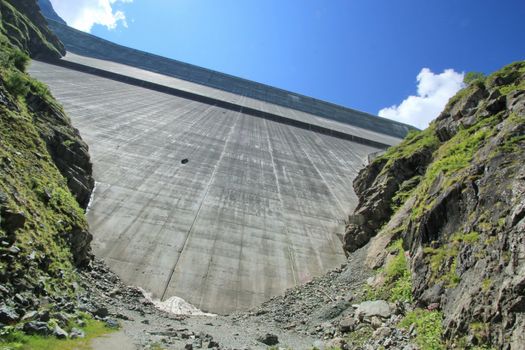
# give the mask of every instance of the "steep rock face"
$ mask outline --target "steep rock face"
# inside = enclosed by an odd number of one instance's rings
[[[94,185],[94,180],[92,176],[92,165],[88,151],[88,146],[80,137],[78,130],[72,127],[71,122],[59,105],[42,97],[42,96],[30,92],[27,97],[28,106],[33,113],[33,119],[39,131],[41,137],[46,144],[49,153],[58,169],[67,180],[67,184],[70,190],[73,194],[82,208],[87,208]]]
[[[23,12],[35,10],[36,3],[29,1],[20,2],[20,8],[0,0],[2,15],[0,38],[0,282],[0,308],[7,312],[0,323],[9,324],[19,322],[23,315],[45,306],[41,301],[45,297],[45,303],[71,302],[77,290],[75,266],[85,266],[91,262],[90,243],[91,239],[84,213],[79,203],[86,207],[93,184],[87,148],[45,85],[33,79],[24,71],[29,59],[24,50],[39,56],[34,50],[43,49],[43,56],[48,57],[59,52],[59,47],[52,50],[49,42],[43,43],[46,28],[28,19],[34,14]],[[3,35],[17,30],[20,35],[14,37]]]
[[[411,135],[405,141],[376,160],[362,172],[354,184],[361,201],[355,213],[364,217],[358,225],[349,225],[345,239],[345,248],[350,251],[364,244],[382,228],[381,235],[388,235],[390,242],[401,237],[403,246],[407,251],[411,275],[413,300],[421,307],[442,310],[444,339],[448,346],[489,345],[507,349],[521,349],[525,344],[525,239],[525,142],[525,62],[516,62],[488,77],[474,82],[455,96],[428,129],[415,136]]]
[[[39,6],[43,15],[47,18],[58,22],[62,24],[67,25],[67,24],[55,11],[50,1],[48,0],[39,0],[38,3]]]
[[[354,188],[359,200],[354,214],[349,217],[349,222],[344,237],[344,251],[350,253],[364,246],[389,219],[401,198],[395,197],[395,193],[403,193],[410,190],[416,186],[432,158],[432,154],[437,146],[437,138],[431,133],[427,131],[420,134],[410,134],[404,142],[406,149],[400,157],[392,157],[391,151],[379,157],[367,167],[362,169],[354,181]]]
[[[72,127],[69,119],[64,113],[61,107],[52,99],[43,98],[38,92],[28,91],[27,102],[39,131],[55,164],[63,175],[68,181],[68,186],[81,206],[86,209],[94,183],[92,176],[92,166],[88,152],[88,148],[79,135],[78,130]],[[33,1],[4,0],[0,2],[0,10],[2,22],[2,32],[12,45],[28,53],[34,58],[52,59],[61,57],[65,53],[63,45],[47,27],[47,23],[41,14],[38,5]]]
[[[65,50],[63,45],[58,39],[47,27],[47,23],[41,13],[38,5],[32,0],[2,0],[0,3],[0,19],[2,24],[1,31],[16,47],[30,54],[32,58],[52,59],[56,59],[65,55]]]

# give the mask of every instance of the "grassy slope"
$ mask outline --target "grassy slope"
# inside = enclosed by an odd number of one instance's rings
[[[525,136],[511,133],[505,134],[506,130],[515,130],[513,126],[525,124],[525,117],[501,112],[494,114],[478,114],[474,123],[466,127],[460,127],[455,135],[447,141],[441,142],[436,133],[436,122],[432,123],[425,131],[410,133],[403,142],[389,150],[374,162],[386,162],[382,172],[387,172],[389,168],[396,160],[407,158],[424,148],[432,150],[432,160],[423,175],[413,179],[416,184],[406,190],[401,186],[393,197],[393,211],[398,210],[410,197],[415,203],[409,210],[410,214],[393,231],[381,233],[392,235],[393,239],[389,249],[394,256],[378,273],[382,275],[383,283],[374,287],[368,287],[366,294],[367,299],[376,299],[380,298],[392,301],[412,301],[411,271],[402,246],[409,247],[408,243],[400,239],[411,225],[417,225],[436,202],[436,193],[442,193],[455,184],[465,181],[474,181],[475,177],[470,170],[473,163],[482,164],[488,163],[492,157],[506,157],[511,160],[508,166],[512,168],[512,159],[522,159],[525,146]],[[460,231],[424,247],[424,256],[430,270],[433,283],[443,282],[446,288],[455,288],[461,279],[456,271],[457,257],[461,249],[469,245],[480,245],[478,251],[482,252],[494,243],[494,238],[485,237],[476,231]],[[525,90],[525,62],[516,62],[487,77],[473,82],[450,100],[445,110],[449,110],[473,93],[478,86],[486,86],[490,91],[497,90],[504,96],[519,90]],[[443,317],[442,312],[417,309],[407,315],[399,326],[407,327],[414,323],[418,332],[417,343],[425,349],[444,349],[447,345],[442,341],[443,331],[442,325]],[[475,224],[464,222],[466,228],[468,224],[480,226],[485,232],[502,230],[505,218],[501,216],[498,220],[491,218],[484,221],[472,218]],[[512,80],[512,83],[494,87],[496,79]],[[484,279],[481,290],[486,291],[490,288],[490,279]],[[490,144],[497,136],[502,140],[496,147]],[[490,146],[492,150],[488,156],[482,149]],[[480,344],[479,349],[490,348]],[[482,343],[487,339],[477,339]]]
[[[46,113],[35,109],[34,104],[28,103],[28,98],[37,96],[43,102],[43,107],[61,110],[60,106],[54,99],[45,85],[31,78],[24,72],[29,59],[25,50],[25,42],[37,40],[43,41],[42,45],[53,51],[60,52],[50,43],[45,41],[45,36],[41,34],[34,38],[29,37],[35,32],[40,33],[37,26],[7,2],[1,0],[1,6],[9,10],[8,16],[3,12],[0,27],[0,192],[2,200],[0,204],[2,216],[0,220],[0,283],[12,293],[18,293],[33,303],[32,309],[58,311],[53,309],[53,300],[74,300],[77,287],[74,261],[70,248],[71,234],[87,230],[87,223],[84,213],[69,190],[65,179],[55,165],[40,134],[47,125],[36,122],[36,113]],[[87,348],[90,337],[109,332],[100,322],[88,321],[85,329],[89,338],[65,341],[37,336],[25,336],[15,329],[15,325],[3,328],[0,332],[0,348],[55,349]],[[10,228],[7,220],[11,213],[22,213],[26,220],[22,227]],[[81,316],[77,315],[64,328],[68,330],[76,325]],[[51,304],[45,305],[31,299],[37,299],[47,297]],[[0,303],[10,305],[9,296],[4,295]],[[15,32],[17,36],[4,35]],[[51,324],[57,321],[52,319]]]

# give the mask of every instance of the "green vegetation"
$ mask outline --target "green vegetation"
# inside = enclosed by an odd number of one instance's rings
[[[348,335],[345,339],[350,349],[361,348],[365,343],[367,341],[371,338],[373,333],[373,329],[372,328],[368,326],[363,326],[365,327],[361,327],[350,333]]]
[[[484,80],[486,77],[484,73],[478,72],[467,72],[464,77],[463,82],[464,84],[468,85],[476,81],[480,80]]]
[[[482,283],[482,291],[485,292],[489,291],[492,285],[492,280],[489,278],[485,278]]]
[[[62,46],[57,40],[51,36],[47,28],[42,27],[37,24],[32,22],[31,11],[39,8],[34,4],[31,10],[32,4],[28,3],[29,12],[24,14],[20,12],[8,1],[0,0],[0,11],[2,14],[0,29],[0,35],[7,37],[12,45],[25,52],[29,52],[37,46],[40,55],[50,57],[61,57]]]
[[[421,176],[417,175],[402,183],[400,187],[392,198],[391,208],[393,212],[396,212],[406,201],[412,195],[419,184],[421,180]]]
[[[452,242],[457,243],[463,243],[472,244],[478,242],[480,238],[480,234],[475,231],[470,232],[465,234],[457,233],[453,235],[452,234],[451,240]]]
[[[507,82],[511,81],[515,82],[511,84],[505,83],[498,88],[501,94],[506,95],[515,90],[525,90],[525,81],[520,81],[519,77],[525,74],[525,61],[518,61],[510,64],[495,72],[487,77],[486,82],[488,86],[493,86],[500,82]]]
[[[424,247],[424,253],[429,256],[428,261],[429,262],[433,280],[438,281],[443,281],[446,287],[453,288],[460,282],[460,278],[456,272],[457,263],[458,247],[455,243],[451,245],[445,245],[438,248]]]
[[[469,325],[469,329],[472,335],[477,339],[477,343],[480,344],[486,344],[488,340],[490,332],[489,325],[489,324],[481,322],[474,322]],[[489,347],[486,345],[482,346],[484,347],[480,347],[480,349],[486,349]]]
[[[4,328],[0,333],[0,349],[5,350],[88,350],[92,348],[90,344],[93,339],[115,331],[115,329],[107,328],[103,322],[90,319],[86,321],[86,326],[81,329],[86,333],[86,338],[68,339],[61,340],[56,338],[32,335],[27,335],[10,327]]]
[[[26,53],[19,50],[13,50],[13,51],[9,57],[13,64],[15,68],[22,72],[25,72],[28,65],[29,65],[30,59],[30,58]]]
[[[28,93],[30,89],[27,77],[24,73],[17,70],[7,70],[4,75],[4,82],[5,86],[9,92],[13,95],[17,97],[25,97]]]
[[[45,85],[31,78],[25,71],[29,60],[20,41],[29,40],[28,27],[21,25],[22,30],[5,22],[8,18],[28,22],[27,18],[19,13],[7,2],[0,0],[1,9],[10,12],[8,17],[4,11],[0,28],[0,91],[4,103],[0,104],[0,192],[5,198],[2,212],[23,213],[23,225],[15,228],[0,227],[0,238],[13,244],[19,251],[14,259],[0,259],[0,274],[3,278],[2,284],[7,286],[22,279],[29,293],[35,293],[34,298],[40,297],[38,293],[55,297],[75,297],[77,277],[70,248],[70,234],[88,229],[84,213],[68,189],[66,180],[54,164],[41,135],[45,128],[58,127],[47,120],[53,120],[47,113],[61,108],[53,98]],[[109,332],[100,322],[89,321],[84,331],[89,335],[87,339],[69,340],[24,335],[14,326],[4,328],[0,334],[0,349],[79,349],[88,348],[88,338]],[[12,33],[19,33],[20,38],[4,35],[8,26]],[[30,38],[36,41],[40,38]]]
[[[422,131],[411,130],[400,144],[389,148],[384,154],[374,160],[374,162],[387,159],[387,162],[383,170],[384,171],[389,168],[395,160],[402,158],[409,158],[417,152],[426,149],[430,150],[431,152],[439,147],[439,140],[436,135],[434,126],[432,123],[428,128]]]
[[[482,145],[487,138],[493,133],[491,128],[487,127],[479,128],[479,126],[466,129],[459,130],[455,136],[437,150],[434,155],[434,160],[427,169],[416,191],[416,202],[412,212],[412,217],[415,218],[419,217],[427,210],[431,207],[433,203],[430,199],[430,189],[439,176],[443,176],[444,180],[441,184],[441,188],[445,188],[450,186],[454,183],[460,181],[465,175],[462,171],[469,166],[476,152]]]
[[[422,349],[429,350],[438,350],[445,349],[445,346],[441,339],[443,334],[443,325],[442,327],[443,316],[441,312],[435,311],[429,311],[421,309],[417,309],[408,313],[400,323],[400,327],[407,328],[414,324],[417,333],[416,342]]]
[[[457,265],[457,258],[462,244],[472,244],[477,243],[480,239],[480,233],[473,231],[468,233],[457,233],[452,235],[447,243],[435,248],[431,247],[424,247],[424,253],[428,256],[427,260],[431,269],[432,277],[435,281],[440,281],[444,282],[446,287],[451,288],[455,287],[461,280],[456,271]]]
[[[388,248],[390,252],[396,254],[392,260],[388,262],[383,271],[380,271],[385,278],[384,282],[381,286],[374,288],[368,287],[366,299],[371,300],[381,299],[388,300],[392,302],[401,301],[412,301],[412,281],[411,276],[406,258],[404,249],[402,247],[402,240],[400,239],[396,241]]]

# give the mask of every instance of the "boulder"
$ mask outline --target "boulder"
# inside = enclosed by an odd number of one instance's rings
[[[366,301],[359,304],[356,311],[356,315],[360,318],[365,317],[370,317],[376,316],[384,318],[391,317],[392,311],[389,305],[386,301],[382,300],[376,300],[374,301]]]
[[[83,330],[76,328],[72,328],[70,334],[70,338],[73,339],[80,338],[84,338],[85,336],[85,334]]]
[[[2,305],[1,307],[0,305],[0,323],[6,324],[10,324],[14,323],[20,319],[20,315],[12,308],[6,305]]]
[[[53,335],[59,339],[64,339],[68,338],[68,333],[63,329],[60,326],[56,325],[55,326],[53,330]]]
[[[266,334],[261,336],[256,339],[257,341],[269,346],[271,346],[275,345],[279,343],[278,338],[276,335],[270,333],[266,333]]]
[[[31,321],[29,322],[24,324],[23,329],[24,332],[30,335],[38,335],[47,336],[53,333],[49,326],[46,322],[35,321]]]

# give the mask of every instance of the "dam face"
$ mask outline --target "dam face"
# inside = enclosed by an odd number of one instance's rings
[[[177,296],[208,312],[227,313],[253,307],[269,298],[338,266],[345,261],[338,234],[343,232],[344,220],[357,203],[351,184],[370,154],[399,141],[397,137],[347,122],[343,123],[306,112],[307,107],[296,109],[212,86],[107,60],[69,53],[61,62],[47,63],[34,61],[30,69],[31,75],[47,83],[89,145],[97,184],[88,213],[88,220],[94,237],[93,246],[96,255],[104,260],[126,283],[142,287],[161,300]],[[68,50],[74,50],[72,42],[64,41]]]

